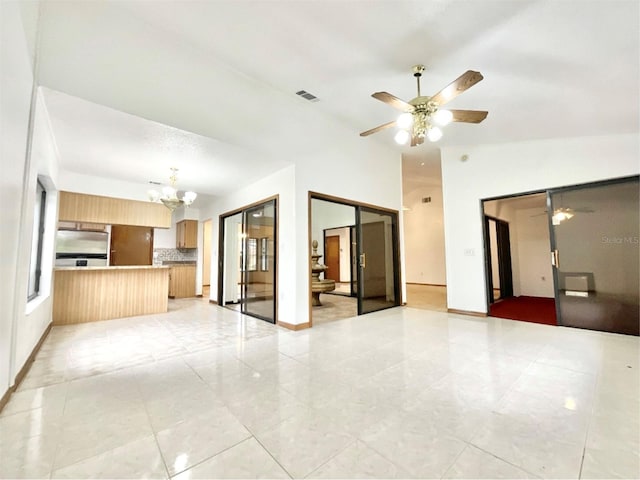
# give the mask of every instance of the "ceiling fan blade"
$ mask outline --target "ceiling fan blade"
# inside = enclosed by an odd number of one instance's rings
[[[457,96],[483,79],[483,77],[480,72],[469,70],[463,74],[446,87],[431,97],[431,101],[435,102],[440,106],[448,102]]]
[[[382,130],[396,125],[396,121],[392,121],[390,122],[389,122],[371,129],[360,133],[360,136],[363,137],[367,136]]]
[[[414,110],[414,106],[400,99],[389,93],[385,92],[377,92],[372,94],[372,97],[377,99],[395,108],[404,112],[411,112]]]
[[[482,122],[488,115],[488,111],[464,110],[449,110],[453,115],[452,122],[478,123]]]

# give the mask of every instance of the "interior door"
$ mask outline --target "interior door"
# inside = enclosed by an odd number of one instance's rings
[[[496,220],[496,232],[498,259],[500,298],[502,299],[514,296],[513,295],[513,287],[512,270],[511,251],[509,225],[507,222],[500,220]]]
[[[153,258],[153,228],[148,227],[132,226],[114,225],[111,227],[110,256],[110,266],[151,265]]]
[[[276,201],[272,200],[247,209],[243,213],[244,237],[242,282],[243,286],[242,292],[241,307],[242,312],[262,319],[272,323],[276,322],[276,220]]]
[[[552,233],[552,248],[551,257],[554,268],[557,316],[561,325],[635,335],[640,335],[639,300],[639,236],[640,201],[638,177],[619,181],[573,187],[550,192],[550,229]]]
[[[324,250],[326,267],[328,267],[324,274],[324,278],[333,280],[340,283],[340,236],[335,235],[325,237],[325,245]]]
[[[399,305],[399,274],[397,234],[397,214],[373,209],[366,207],[358,207],[356,211],[356,219],[358,234],[358,272],[359,276],[358,315]]]

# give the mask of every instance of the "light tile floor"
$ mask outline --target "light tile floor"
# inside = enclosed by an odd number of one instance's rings
[[[23,383],[0,414],[0,477],[65,478],[347,478],[637,478],[640,472],[639,338],[490,318],[484,319],[404,307],[316,326],[296,333],[196,299],[173,300],[168,314],[53,328]]]

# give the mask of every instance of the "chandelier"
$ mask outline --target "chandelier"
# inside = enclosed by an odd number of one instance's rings
[[[188,191],[184,192],[182,198],[178,198],[178,190],[174,187],[177,180],[176,172],[179,170],[173,166],[170,169],[172,173],[169,178],[171,184],[162,188],[161,193],[156,190],[149,190],[147,193],[150,201],[155,202],[162,202],[167,208],[173,212],[176,208],[182,205],[186,207],[190,206],[193,203],[197,196],[196,192]]]

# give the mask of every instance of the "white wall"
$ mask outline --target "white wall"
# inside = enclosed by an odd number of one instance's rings
[[[55,260],[55,236],[57,228],[57,213],[58,197],[56,187],[58,172],[58,153],[41,92],[38,92],[34,121],[32,147],[27,187],[28,193],[24,204],[26,209],[24,219],[23,232],[18,261],[19,270],[17,282],[18,288],[18,300],[17,304],[15,358],[16,372],[23,366],[47,327],[52,322],[52,301],[53,267]],[[25,240],[32,238],[36,188],[38,178],[47,190],[42,255],[42,269],[39,296],[27,303],[26,292],[28,288],[31,248],[30,242]]]
[[[2,305],[0,320],[0,396],[4,394],[14,382],[15,374],[21,366],[15,365],[15,341],[17,316],[23,314],[24,303],[16,301],[25,293],[20,291],[16,284],[16,279],[23,275],[18,273],[16,260],[20,258],[25,232],[21,232],[23,205],[23,190],[26,199],[29,193],[24,187],[24,179],[29,177],[29,170],[26,158],[32,91],[34,79],[29,43],[23,25],[19,2],[0,2],[0,28],[0,90],[0,154],[1,168],[0,183],[0,193],[3,206],[0,210],[1,268],[3,287],[0,291],[0,305]],[[24,24],[33,23],[25,18]]]
[[[482,145],[462,147],[446,147],[442,149],[442,163],[448,303],[449,308],[478,312],[486,312],[482,228],[480,199],[541,190],[548,188],[589,182],[638,174],[640,170],[638,159],[640,154],[638,133],[606,136],[543,140],[495,145]],[[459,159],[465,154],[469,156],[468,161],[463,162]],[[464,255],[470,249],[474,255]]]
[[[540,208],[516,210],[516,219],[515,228],[517,232],[518,246],[519,284],[519,295],[551,298],[555,296],[554,292],[553,275],[550,257],[550,238],[547,214],[541,215]]]
[[[445,285],[446,281],[443,202],[441,186],[409,179],[404,179],[403,204],[410,209],[403,212],[404,220],[404,236],[407,261],[406,270],[406,282],[413,283],[439,285]],[[422,197],[431,197],[431,203],[422,203]]]
[[[392,209],[399,212],[400,269],[404,273],[404,243],[402,217],[402,178],[400,153],[392,148],[384,147],[371,139],[359,138],[355,132],[347,137],[337,137],[330,148],[321,144],[327,150],[321,150],[296,165],[295,201],[295,212],[306,212],[308,208],[308,195],[310,191]],[[295,323],[305,323],[309,321],[310,296],[308,287],[310,248],[308,228],[310,224],[305,213],[296,218],[295,231],[296,256],[295,267],[295,282],[299,287],[296,292],[296,300]],[[406,296],[406,288],[403,275],[401,282],[401,302]]]
[[[295,235],[296,211],[294,203],[294,192],[296,177],[296,167],[290,166],[264,178],[250,186],[240,189],[232,194],[212,201],[208,206],[201,207],[200,212],[201,218],[213,219],[212,225],[210,299],[217,301],[218,277],[218,254],[219,216],[242,207],[275,195],[279,195],[278,240],[278,320],[293,324],[297,323],[295,315],[295,304],[297,285],[294,277],[296,242]]]

